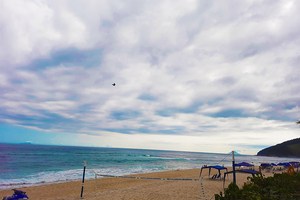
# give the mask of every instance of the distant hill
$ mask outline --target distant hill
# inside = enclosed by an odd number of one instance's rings
[[[300,138],[299,138],[291,140],[281,143],[274,146],[269,147],[262,150],[257,153],[258,156],[267,156],[286,157],[293,157],[300,158]]]
[[[234,155],[240,155],[242,154],[235,152],[237,151],[234,151]],[[232,152],[227,153],[230,154],[232,154]]]
[[[33,143],[30,141],[25,141],[27,142],[19,143],[20,144],[28,144],[32,145]]]

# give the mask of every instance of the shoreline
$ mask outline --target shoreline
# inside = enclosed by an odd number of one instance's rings
[[[30,183],[13,183],[9,184],[9,183],[4,186],[2,189],[0,184],[0,191],[6,190],[10,190],[14,188],[25,188],[39,186],[53,184],[70,182],[77,181],[82,181],[82,177],[83,169],[80,169],[81,173],[81,177],[76,179],[62,180],[58,180],[50,182],[40,181],[42,182]],[[186,169],[167,169],[154,171],[150,172],[140,173],[133,173],[129,174],[119,175],[117,176],[132,176],[144,174],[155,173],[165,172],[181,170],[186,170],[199,169],[201,168],[188,168]],[[92,168],[87,168],[85,174],[85,181],[89,180],[93,180],[95,179],[94,175],[93,177],[87,177],[87,173],[91,173]],[[98,177],[98,179],[107,178],[105,177]],[[231,167],[226,165],[225,165],[226,168]],[[109,175],[116,176],[112,174],[111,174],[107,174]]]
[[[85,180],[83,196],[85,199],[94,200],[101,198],[106,199],[153,199],[201,199],[203,196],[201,185],[199,181],[188,181],[166,180],[141,179],[125,178],[116,178],[97,178],[97,188],[95,188],[95,179],[91,179]],[[76,199],[81,199],[80,196],[82,180],[52,183],[35,186],[16,188],[25,191],[29,198],[34,200],[39,199],[47,200],[56,199],[63,199],[67,200]],[[138,177],[161,178],[195,179],[199,179],[200,168],[195,169],[179,170],[138,174],[130,175],[125,175],[128,177]],[[223,180],[213,180],[208,177],[208,170],[203,170],[201,177],[202,179],[204,195],[209,199],[215,194],[223,190]],[[240,187],[247,181],[247,177],[251,174],[236,173],[237,183]],[[11,189],[6,190],[0,190],[0,198],[7,195],[12,195]],[[225,182],[225,189],[232,180],[232,174],[230,174]],[[271,172],[262,172],[266,177],[274,174]],[[210,177],[219,171],[212,169],[211,172]],[[230,172],[233,167],[227,167]],[[258,171],[258,165],[254,168]],[[223,177],[224,171],[221,171]]]

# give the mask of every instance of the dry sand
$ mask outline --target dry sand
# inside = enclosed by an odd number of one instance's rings
[[[83,199],[90,200],[96,200],[100,199],[109,200],[157,200],[161,199],[165,200],[202,199],[214,199],[214,194],[218,193],[223,190],[223,180],[215,180],[209,179],[208,173],[208,169],[204,169],[201,176],[203,185],[204,195],[199,181],[181,181],[159,180],[126,179],[124,178],[97,178],[97,188],[95,188],[95,179],[87,180],[85,181],[84,188]],[[82,182],[80,181],[51,184],[31,187],[17,188],[27,192],[26,193],[31,200],[77,200],[81,199],[80,197]],[[131,176],[144,177],[173,178],[187,178],[198,179],[199,177],[200,169],[192,169],[188,170],[181,170],[134,175]],[[237,173],[237,184],[241,187],[246,181],[249,174]],[[12,190],[0,190],[0,197],[10,195],[12,194]],[[225,188],[234,179],[231,173],[227,179],[226,177]],[[212,169],[211,176],[217,173],[217,170]],[[267,176],[271,176],[273,173],[263,173]],[[228,172],[232,170],[232,168],[228,168]],[[223,169],[222,174],[223,176],[224,171]]]

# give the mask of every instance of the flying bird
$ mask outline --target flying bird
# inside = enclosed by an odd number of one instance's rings
[[[117,84],[114,83],[111,85],[115,86]]]

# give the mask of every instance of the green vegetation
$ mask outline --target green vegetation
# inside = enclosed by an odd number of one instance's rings
[[[296,157],[300,158],[300,138],[295,139],[291,140],[290,140],[277,145],[266,148],[262,150],[257,153],[258,156],[268,156],[287,157]]]
[[[221,191],[220,194],[215,194],[215,200],[300,200],[300,173],[295,172],[291,175],[286,173],[278,174],[274,174],[274,176],[265,178],[260,174],[258,174],[254,177],[248,177],[248,180],[250,180],[250,183],[244,185],[242,189],[241,189],[234,183],[229,184],[228,188],[224,189],[224,195]]]

